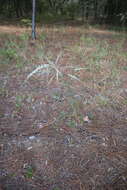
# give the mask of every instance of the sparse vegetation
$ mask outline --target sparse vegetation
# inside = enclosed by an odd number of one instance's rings
[[[84,26],[50,26],[45,25],[43,32],[37,27],[38,37],[36,43],[31,45],[28,32],[24,32],[22,28],[18,34],[14,35],[15,30],[8,34],[0,34],[0,70],[0,91],[1,105],[0,109],[1,129],[0,133],[2,151],[0,165],[2,162],[2,169],[5,168],[9,174],[15,173],[15,176],[10,177],[10,183],[3,170],[5,185],[1,181],[2,177],[0,172],[0,183],[5,187],[10,188],[9,184],[15,185],[17,180],[22,179],[22,184],[31,187],[41,190],[43,186],[46,189],[76,189],[83,190],[92,188],[97,189],[105,189],[109,187],[113,190],[115,186],[124,190],[126,187],[126,154],[125,150],[126,140],[126,128],[127,120],[126,116],[127,106],[127,72],[126,37],[118,38],[119,33],[90,27],[85,29]],[[24,165],[31,166],[24,169]]]
[[[127,153],[126,149],[127,145],[127,1],[115,0],[9,0],[1,0],[0,7],[0,118],[0,190],[106,190],[127,190]]]

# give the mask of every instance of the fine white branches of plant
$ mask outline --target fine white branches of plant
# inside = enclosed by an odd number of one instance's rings
[[[83,70],[87,69],[83,67],[71,66],[61,66],[59,63],[60,59],[62,55],[62,52],[60,52],[57,57],[55,61],[50,61],[48,57],[43,57],[43,61],[44,59],[47,63],[40,65],[30,73],[28,75],[26,79],[26,81],[28,80],[34,75],[38,73],[42,75],[49,75],[50,73],[50,77],[48,82],[50,83],[53,79],[57,79],[55,80],[59,81],[59,77],[67,76],[68,77],[72,79],[72,80],[76,80],[81,82],[80,78],[75,75],[77,74],[72,74],[72,72],[76,72],[75,73],[82,70]]]

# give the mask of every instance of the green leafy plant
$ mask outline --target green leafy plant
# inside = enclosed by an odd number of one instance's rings
[[[33,174],[34,172],[32,167],[31,167],[27,168],[27,169],[25,174],[26,178],[32,178],[33,176]]]
[[[11,47],[7,47],[0,50],[0,56],[4,56],[3,57],[10,60],[11,59],[17,58],[17,53],[16,49],[15,49]]]

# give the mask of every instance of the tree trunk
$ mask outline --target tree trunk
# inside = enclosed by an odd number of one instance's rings
[[[32,39],[35,40],[36,38],[36,33],[35,20],[35,14],[36,4],[36,0],[33,0],[32,3]]]

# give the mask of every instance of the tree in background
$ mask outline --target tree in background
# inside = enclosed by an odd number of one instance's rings
[[[35,23],[35,19],[36,5],[36,0],[32,0],[32,39],[35,40],[36,38],[36,32]]]

